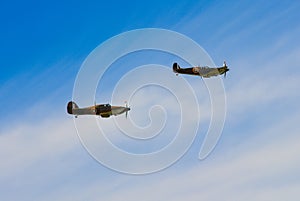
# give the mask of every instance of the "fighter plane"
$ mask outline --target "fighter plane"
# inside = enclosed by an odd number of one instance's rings
[[[222,67],[218,67],[212,68],[206,66],[202,67],[200,66],[196,67],[184,68],[180,68],[180,66],[176,63],[173,64],[173,72],[174,72],[177,74],[175,75],[182,74],[197,75],[202,77],[207,78],[224,74],[224,77],[226,77],[226,72],[230,70],[229,69],[227,66],[225,61],[224,60],[224,64]]]
[[[79,108],[77,104],[75,102],[71,101],[67,103],[67,112],[70,114],[75,115],[76,119],[79,115],[98,115],[102,117],[103,118],[107,118],[111,116],[112,115],[119,115],[123,113],[126,113],[126,117],[127,119],[127,114],[130,109],[127,105],[127,102],[125,107],[119,106],[112,106],[109,104],[100,104],[88,107],[83,108]]]

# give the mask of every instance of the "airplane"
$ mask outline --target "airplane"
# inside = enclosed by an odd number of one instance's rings
[[[125,112],[126,113],[126,117],[127,119],[127,114],[130,109],[127,105],[127,102],[125,107],[119,106],[112,106],[109,104],[100,104],[88,107],[83,108],[79,108],[77,104],[75,102],[71,101],[67,103],[67,113],[70,114],[75,115],[76,119],[79,115],[98,115],[102,117],[103,118],[107,118],[111,116],[112,115],[119,115]]]
[[[229,69],[224,60],[224,65],[221,67],[212,68],[208,67],[200,67],[182,68],[176,63],[173,64],[173,72],[177,73],[176,74],[176,75],[181,74],[197,75],[202,77],[207,78],[224,74],[224,77],[226,77],[226,72],[230,70]]]

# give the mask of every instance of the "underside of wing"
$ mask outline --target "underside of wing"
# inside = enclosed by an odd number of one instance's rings
[[[220,74],[218,70],[214,68],[201,68],[199,72],[199,76],[200,75],[203,77],[208,78],[214,76],[218,76]]]

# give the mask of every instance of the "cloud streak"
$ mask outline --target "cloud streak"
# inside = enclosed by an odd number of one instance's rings
[[[278,39],[276,45],[265,47],[262,51],[253,52],[245,57],[239,57],[232,62],[232,69],[224,82],[227,89],[228,116],[223,136],[220,142],[210,157],[203,161],[197,161],[197,153],[193,152],[197,143],[193,145],[192,150],[185,155],[183,159],[170,168],[155,174],[140,176],[134,176],[119,174],[105,168],[93,160],[83,148],[78,139],[72,120],[64,115],[46,116],[32,121],[34,115],[40,116],[40,111],[47,111],[47,104],[43,104],[43,108],[35,108],[28,118],[25,114],[22,120],[2,129],[0,135],[0,195],[3,200],[130,200],[211,200],[255,200],[262,201],[297,200],[299,196],[300,180],[298,172],[300,166],[299,149],[300,145],[298,122],[300,118],[298,106],[299,92],[299,72],[298,68],[300,51],[292,45],[288,33]],[[203,115],[205,120],[209,119],[209,100],[200,97],[205,95],[199,93],[200,112],[204,111]],[[220,36],[225,42],[218,47],[222,50],[236,38],[224,37],[229,29],[223,28],[221,34],[217,34],[214,39]],[[105,129],[114,131],[115,127],[111,120],[106,120],[107,124]],[[256,32],[250,27],[238,35],[239,41],[246,36],[245,31]],[[204,83],[191,77],[190,82],[195,86]],[[272,17],[261,22],[261,27],[272,21]],[[93,132],[87,123],[86,127],[88,132]],[[230,29],[237,29],[234,21]],[[176,105],[172,104],[169,109],[173,110]],[[161,101],[165,104],[170,100],[166,99]],[[295,38],[295,30],[293,29],[292,37]],[[288,51],[278,51],[281,47]],[[195,21],[189,25],[194,27]],[[138,101],[143,101],[142,95]],[[144,102],[150,105],[154,102]],[[247,136],[240,134],[246,132]],[[198,31],[195,27],[194,34]],[[1,90],[6,92],[6,87]],[[154,96],[155,101],[159,96]],[[59,110],[66,108],[55,108]]]

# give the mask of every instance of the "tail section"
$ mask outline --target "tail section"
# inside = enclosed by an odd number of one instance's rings
[[[176,72],[180,69],[180,67],[177,63],[173,63],[173,71]]]
[[[67,110],[68,114],[73,114],[73,109],[75,109],[79,108],[77,104],[75,102],[71,101],[69,102],[68,102],[67,106]]]

